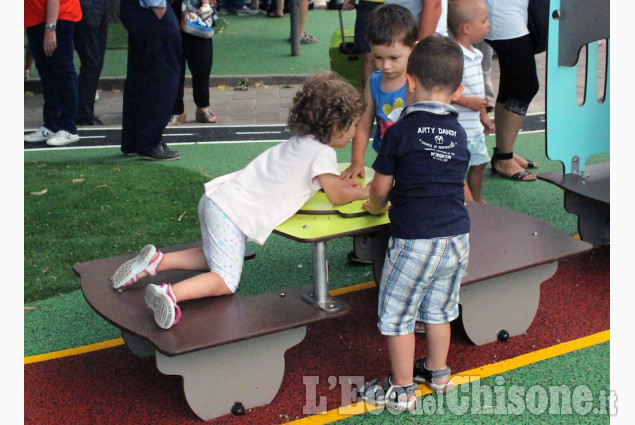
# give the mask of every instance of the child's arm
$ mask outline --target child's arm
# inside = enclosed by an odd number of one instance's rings
[[[479,97],[470,97],[461,95],[458,99],[453,101],[453,103],[457,104],[464,107],[477,111],[484,109],[488,106],[486,99]]]
[[[375,216],[383,213],[388,210],[388,196],[393,186],[394,178],[393,176],[383,175],[376,172],[374,176],[373,181],[369,184],[370,188],[370,199],[363,204],[364,209]]]
[[[375,117],[375,104],[372,97],[370,89],[370,83],[367,81],[364,94],[366,107],[358,122],[354,137],[352,142],[351,165],[341,173],[340,178],[345,179],[355,178],[356,176],[365,177],[364,162],[365,154],[369,140],[372,127]]]
[[[484,107],[480,112],[480,120],[484,128],[484,134],[487,135],[494,134],[496,130],[494,122],[491,119],[488,114],[486,109]]]
[[[334,174],[325,173],[318,176],[319,181],[329,201],[330,202],[335,205],[340,205],[357,200],[367,199],[369,196],[369,187],[363,188],[361,183],[352,179],[340,179],[340,177]]]

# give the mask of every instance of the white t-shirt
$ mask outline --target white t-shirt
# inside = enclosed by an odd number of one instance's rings
[[[464,57],[464,69],[462,81],[465,87],[463,92],[463,96],[470,97],[485,97],[484,82],[481,64],[483,56],[482,52],[475,48],[469,49],[460,44]],[[467,134],[468,141],[471,141],[476,133],[483,131],[483,127],[480,121],[480,111],[476,111],[470,108],[454,104],[453,105],[459,113],[458,120],[465,130]]]
[[[225,213],[249,239],[262,245],[276,227],[297,212],[321,187],[317,176],[324,174],[340,175],[335,149],[320,142],[312,136],[296,136],[265,151],[247,165],[244,169],[217,178],[205,184],[205,192]]]
[[[410,10],[413,14],[418,25],[423,7],[422,0],[385,0],[384,4],[397,4],[402,6]],[[448,37],[447,24],[447,0],[441,0],[441,5],[442,9],[441,14],[439,18],[435,32]]]
[[[489,40],[504,40],[517,38],[525,35],[529,33],[527,28],[528,8],[528,0],[485,0],[488,11],[488,17],[491,24],[489,32],[485,38]]]

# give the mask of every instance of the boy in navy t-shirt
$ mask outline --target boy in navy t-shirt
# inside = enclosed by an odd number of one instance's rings
[[[398,121],[388,129],[374,164],[375,176],[370,187],[370,199],[363,205],[372,215],[386,212],[390,200],[391,234],[380,284],[378,309],[380,333],[386,336],[392,373],[381,382],[373,381],[362,388],[360,393],[367,402],[403,410],[412,410],[416,405],[417,382],[425,383],[436,392],[446,392],[454,388],[446,362],[450,341],[450,322],[458,317],[459,286],[468,264],[470,222],[464,199],[464,178],[470,157],[465,131],[458,121],[458,112],[449,104],[462,94],[463,54],[457,43],[446,37],[433,35],[419,42],[410,55],[407,70],[407,104]],[[428,356],[414,361],[415,345],[414,327],[417,320],[424,322]]]

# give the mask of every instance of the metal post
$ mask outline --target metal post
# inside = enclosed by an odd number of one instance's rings
[[[291,46],[291,56],[300,56],[300,45],[299,22],[299,0],[290,0],[289,4],[290,10],[291,34],[290,32]],[[284,0],[277,0],[282,1]]]
[[[326,243],[322,241],[320,242],[316,242],[312,244],[313,262],[314,286],[314,298],[315,302],[321,305],[325,304],[328,298],[328,264],[326,248]]]
[[[344,303],[334,298],[329,295],[328,268],[326,245],[325,241],[312,242],[313,268],[313,293],[302,295],[302,299],[320,309],[329,312],[334,312],[342,310],[348,307]]]

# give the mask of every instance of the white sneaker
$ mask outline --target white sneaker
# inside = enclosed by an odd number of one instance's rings
[[[28,134],[24,138],[25,142],[41,142],[46,141],[51,138],[55,136],[56,134],[43,126],[36,131]]]
[[[79,141],[80,138],[78,134],[71,134],[64,130],[60,130],[51,138],[46,141],[46,144],[52,146],[62,146]]]
[[[160,285],[150,284],[146,287],[145,299],[146,305],[153,310],[156,324],[163,329],[168,329],[180,321],[181,313],[179,306],[176,303],[176,299],[173,291],[171,285],[165,283]]]

